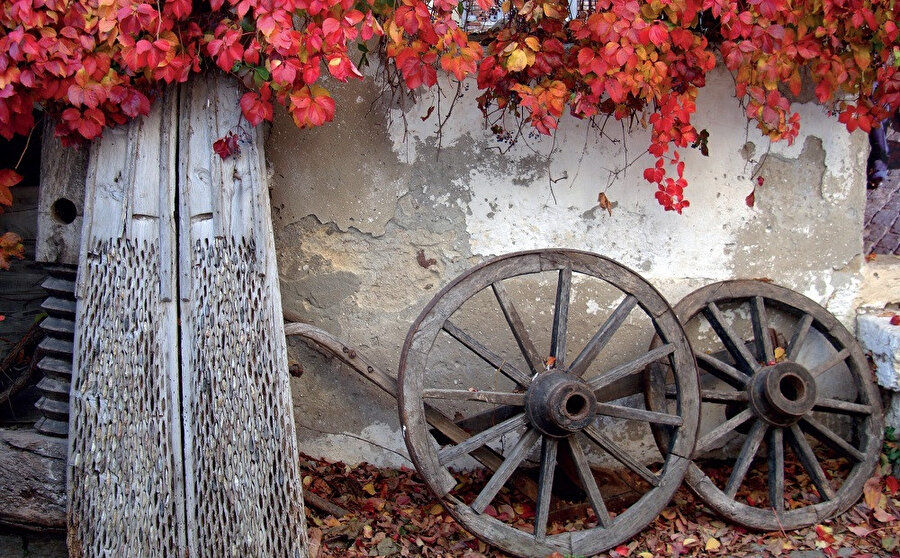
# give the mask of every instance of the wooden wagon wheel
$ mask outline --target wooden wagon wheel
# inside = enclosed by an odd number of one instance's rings
[[[565,250],[543,250],[505,255],[469,270],[438,293],[410,328],[402,351],[398,381],[400,416],[406,444],[417,470],[457,520],[479,538],[519,556],[544,556],[555,551],[575,555],[593,555],[628,539],[652,521],[666,505],[683,478],[693,444],[698,418],[697,375],[689,344],[679,322],[662,296],[641,277],[614,261],[590,253]],[[520,528],[489,512],[508,479],[524,471],[532,452],[538,465],[538,486],[533,523]],[[610,315],[595,317],[580,353],[566,352],[577,340],[568,327],[576,306],[569,303],[588,281],[609,292]],[[565,496],[557,495],[553,483],[557,463],[581,484],[583,521],[576,531],[553,534],[548,526],[552,500],[558,507],[569,504]],[[457,495],[449,468],[482,447],[502,453],[502,461],[476,495]],[[639,493],[620,510],[609,506],[588,463],[589,453],[618,463]],[[647,410],[640,395],[612,404],[625,393],[642,393],[642,370],[653,361],[666,361],[673,395],[666,409],[654,412]],[[657,332],[665,342],[651,351],[638,349],[638,357],[608,343],[624,324],[641,324],[647,337]],[[430,431],[425,409],[438,407],[470,429],[467,439],[454,443],[436,439]],[[530,288],[542,285],[547,291],[546,327],[540,329],[537,318],[529,322],[525,310],[541,304]],[[630,453],[615,438],[628,428],[646,433],[645,451]],[[656,454],[656,463],[648,463],[655,446],[649,424],[662,425],[668,431],[668,445]],[[447,379],[454,362],[468,371],[461,379]],[[447,360],[448,350],[463,354],[463,360]],[[466,414],[478,405],[494,412]],[[494,424],[476,420],[485,416],[496,418]],[[485,319],[481,308],[493,312]]]
[[[817,523],[840,513],[857,501],[877,462],[882,443],[883,425],[879,396],[864,355],[852,335],[824,308],[796,292],[760,281],[743,280],[715,283],[693,292],[676,305],[675,310],[691,339],[701,376],[701,419],[695,452],[686,479],[691,488],[720,515],[745,526],[764,530],[793,529]],[[755,494],[743,485],[747,479],[759,474],[768,483],[768,490]],[[650,408],[660,404],[662,382],[656,382],[652,399]],[[792,451],[800,466],[785,462],[786,447]]]

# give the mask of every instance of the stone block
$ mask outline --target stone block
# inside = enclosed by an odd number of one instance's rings
[[[881,316],[874,314],[863,314],[858,317],[857,324],[857,336],[863,348],[871,354],[876,367],[876,374],[879,385],[884,388],[894,391],[900,391],[900,326],[890,325],[891,316]]]
[[[879,385],[883,388],[889,390],[889,398],[885,410],[885,424],[900,430],[900,326],[890,325],[890,316],[882,316],[875,314],[863,314],[857,317],[857,337],[864,350],[871,354],[876,370],[876,377]]]

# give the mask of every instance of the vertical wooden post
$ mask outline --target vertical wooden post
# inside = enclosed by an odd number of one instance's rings
[[[179,157],[180,276],[179,289],[181,299],[183,402],[189,555],[199,557],[249,556],[300,557],[307,555],[307,540],[282,317],[262,140],[257,129],[245,125],[237,108],[241,93],[235,79],[211,73],[182,85],[180,105],[181,135]],[[240,153],[223,160],[210,149],[215,141],[232,131],[241,135]]]
[[[68,464],[69,546],[71,556],[163,557],[185,556],[184,503],[180,410],[177,313],[174,270],[176,239],[173,216],[175,200],[177,131],[177,105],[172,90],[156,102],[149,116],[107,132],[90,149],[78,280]]]
[[[74,283],[79,255],[87,163],[87,150],[65,148],[53,134],[53,123],[48,121],[44,128],[41,150],[41,182],[38,206],[38,233],[36,245],[36,261],[44,263],[48,276],[42,285],[49,293],[41,308],[48,314],[41,324],[46,336],[40,347],[44,356],[38,364],[43,376],[38,386],[42,394],[36,405],[43,415],[34,426],[38,432],[63,438],[68,434],[69,397],[72,370],[75,317]]]

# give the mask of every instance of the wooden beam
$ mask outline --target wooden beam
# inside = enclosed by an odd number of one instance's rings
[[[38,206],[38,233],[36,245],[36,262],[75,265],[79,262],[80,239],[83,220],[83,209],[88,158],[88,150],[83,148],[71,148],[63,147],[59,139],[54,134],[54,123],[48,120],[44,127],[41,151],[40,187]]]
[[[12,430],[0,429],[0,524],[7,526],[35,531],[61,532],[65,529],[66,505],[65,481],[66,477],[66,440],[45,436],[29,430]]]

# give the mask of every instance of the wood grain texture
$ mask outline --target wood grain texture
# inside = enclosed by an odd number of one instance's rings
[[[44,436],[31,431],[21,430],[0,430],[0,524],[30,530],[61,531],[65,530],[66,504],[65,480],[66,476],[66,440]]]

